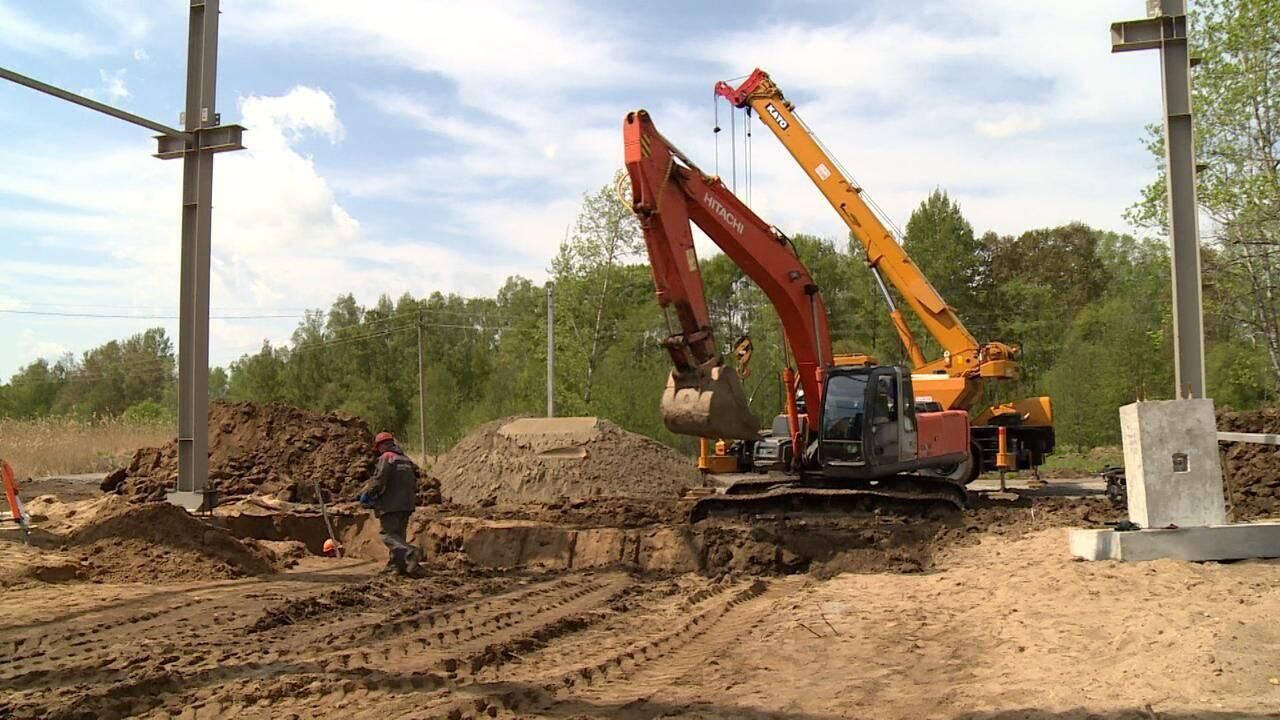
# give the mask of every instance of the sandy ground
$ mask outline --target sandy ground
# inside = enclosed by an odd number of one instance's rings
[[[620,571],[550,574],[437,567],[426,579],[404,580],[373,576],[377,562],[312,558],[282,576],[184,584],[29,584],[7,590],[0,619],[0,718],[237,717],[839,718],[1280,718],[1280,562],[1196,565],[1166,561],[1144,564],[1080,563],[1066,557],[1064,529],[1048,529],[1019,536],[993,535],[944,549],[928,573],[768,577],[641,576]]]

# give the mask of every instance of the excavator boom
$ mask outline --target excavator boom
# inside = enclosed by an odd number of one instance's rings
[[[632,207],[642,227],[660,306],[674,313],[678,326],[664,342],[675,366],[662,405],[664,421],[673,432],[706,437],[757,439],[761,425],[749,412],[736,370],[724,364],[713,337],[690,223],[696,224],[765,294],[776,309],[795,360],[797,379],[808,398],[822,398],[821,367],[832,358],[825,307],[815,282],[798,258],[786,237],[751,211],[717,178],[704,173],[659,133],[646,111],[629,112],[624,123],[625,160],[632,187]]]

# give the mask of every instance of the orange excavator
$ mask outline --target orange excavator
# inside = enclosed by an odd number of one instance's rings
[[[936,471],[962,462],[969,452],[969,421],[964,411],[918,409],[909,368],[869,364],[860,357],[833,355],[826,308],[819,287],[784,234],[757,216],[716,177],[706,174],[658,132],[646,110],[628,113],[624,123],[625,162],[632,189],[631,205],[643,232],[659,304],[665,312],[670,333],[663,343],[674,365],[660,403],[665,423],[671,431],[692,436],[756,440],[761,437],[760,424],[750,411],[737,370],[725,362],[714,339],[691,227],[695,223],[762,291],[779,315],[791,363],[783,372],[787,409],[774,423],[774,434],[787,438],[775,472],[732,483],[723,493],[702,498],[692,510],[692,521],[712,515],[751,515],[835,510],[843,512],[899,510],[913,513],[955,510],[965,505],[964,485]]]
[[[756,69],[737,88],[724,82],[716,83],[715,92],[736,107],[748,109],[777,137],[842,219],[865,252],[867,263],[888,306],[893,324],[913,367],[912,372],[917,390],[944,409],[975,411],[969,458],[946,471],[951,478],[969,482],[981,471],[1036,470],[1056,445],[1050,397],[1026,398],[977,411],[986,382],[1015,380],[1021,376],[1018,348],[999,341],[979,343],[911,259],[866,198],[862,190],[797,115],[793,104],[764,70]],[[942,356],[928,361],[886,287],[886,279],[942,350]]]

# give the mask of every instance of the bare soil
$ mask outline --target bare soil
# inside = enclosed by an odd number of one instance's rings
[[[292,572],[250,578],[138,584],[29,584],[11,587],[0,620],[0,718],[185,718],[392,717],[821,719],[845,717],[971,719],[1263,718],[1280,706],[1280,635],[1272,620],[1280,608],[1280,563],[1079,563],[1068,558],[1062,524],[1110,520],[1106,505],[1067,497],[1031,501],[991,503],[937,526],[832,520],[759,527],[710,521],[703,528],[727,555],[717,574],[652,574],[609,568],[561,573],[437,563],[419,580],[374,575],[382,559],[303,559]],[[779,574],[776,562],[787,555],[817,558],[806,574]]]
[[[686,458],[650,452],[597,420],[548,426],[494,424],[436,467],[456,503],[420,508],[410,527],[428,557],[425,578],[378,576],[385,557],[372,515],[346,504],[331,509],[349,556],[337,560],[312,555],[326,536],[319,513],[285,503],[288,488],[264,481],[245,499],[205,521],[163,503],[132,503],[114,495],[90,501],[31,500],[51,549],[8,548],[0,561],[7,602],[0,605],[0,718],[628,718],[974,720],[1172,720],[1276,717],[1280,701],[1280,561],[1225,564],[1076,562],[1067,555],[1065,526],[1097,527],[1124,516],[1101,497],[1028,496],[1000,501],[974,495],[968,512],[925,520],[884,514],[689,523],[681,491],[697,481]]]

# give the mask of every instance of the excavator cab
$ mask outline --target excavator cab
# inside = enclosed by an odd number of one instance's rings
[[[916,461],[917,431],[914,402],[909,371],[894,366],[871,366],[867,367],[833,367],[827,373],[822,413],[819,452],[823,468],[828,474],[859,475],[870,471],[909,465]]]

